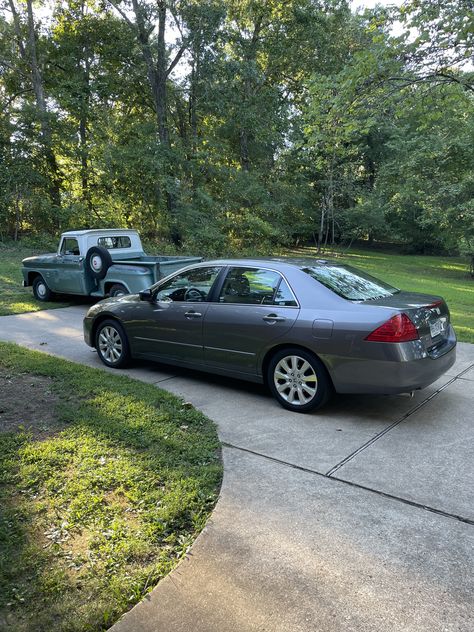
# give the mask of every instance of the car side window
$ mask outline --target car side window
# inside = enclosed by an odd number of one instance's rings
[[[294,296],[288,284],[284,278],[282,278],[274,297],[274,304],[280,306],[286,306],[297,307],[298,305]]]
[[[61,255],[79,255],[80,253],[79,247],[77,239],[73,238],[64,238],[61,247]]]
[[[270,305],[274,304],[274,296],[282,278],[280,274],[276,272],[264,269],[252,268],[236,267],[230,269],[220,292],[218,300],[222,303],[263,304]]]
[[[157,301],[206,302],[212,287],[222,267],[203,267],[193,269],[175,276],[159,287],[156,296]]]

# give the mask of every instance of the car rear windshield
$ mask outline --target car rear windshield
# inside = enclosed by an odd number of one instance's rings
[[[302,267],[303,271],[334,292],[338,295],[346,299],[356,301],[360,301],[388,297],[400,291],[386,283],[350,266],[325,264],[325,265],[312,266]]]

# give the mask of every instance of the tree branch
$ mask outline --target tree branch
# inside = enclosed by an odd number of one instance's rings
[[[131,28],[135,30],[136,29],[136,25],[130,20],[126,14],[114,0],[108,0],[108,1],[116,10]]]
[[[165,76],[168,77],[171,73],[180,60],[187,48],[187,44],[183,44],[179,50],[178,51],[165,73]]]
[[[15,33],[17,40],[18,47],[22,58],[24,61],[26,58],[26,50],[22,39],[21,32],[21,27],[18,13],[14,4],[13,0],[9,0],[9,3],[13,18]]]

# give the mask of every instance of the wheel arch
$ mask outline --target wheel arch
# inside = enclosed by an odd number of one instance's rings
[[[129,286],[128,285],[125,281],[121,280],[112,280],[106,279],[108,280],[104,282],[104,294],[108,294],[109,293],[112,286],[117,285],[121,285],[127,289],[127,290],[130,294],[132,293]]]
[[[44,276],[38,271],[29,271],[27,274],[27,280],[28,286],[32,286],[34,282],[37,277],[42,277],[44,280]]]
[[[289,343],[283,343],[276,345],[267,351],[264,357],[261,365],[262,369],[262,375],[264,384],[268,386],[267,374],[269,365],[272,358],[275,354],[285,349],[301,349],[301,350],[311,354],[317,358],[324,368],[331,385],[334,389],[334,384],[329,370],[323,359],[316,353],[312,350],[302,345]]]

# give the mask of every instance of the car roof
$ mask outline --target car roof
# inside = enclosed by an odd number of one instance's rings
[[[204,262],[199,265],[224,265],[244,267],[249,266],[260,266],[271,267],[277,269],[284,269],[290,267],[295,267],[300,269],[304,267],[314,266],[335,265],[341,266],[345,264],[334,259],[320,259],[314,258],[276,257],[271,257],[269,258],[251,258],[229,259],[218,259]]]

